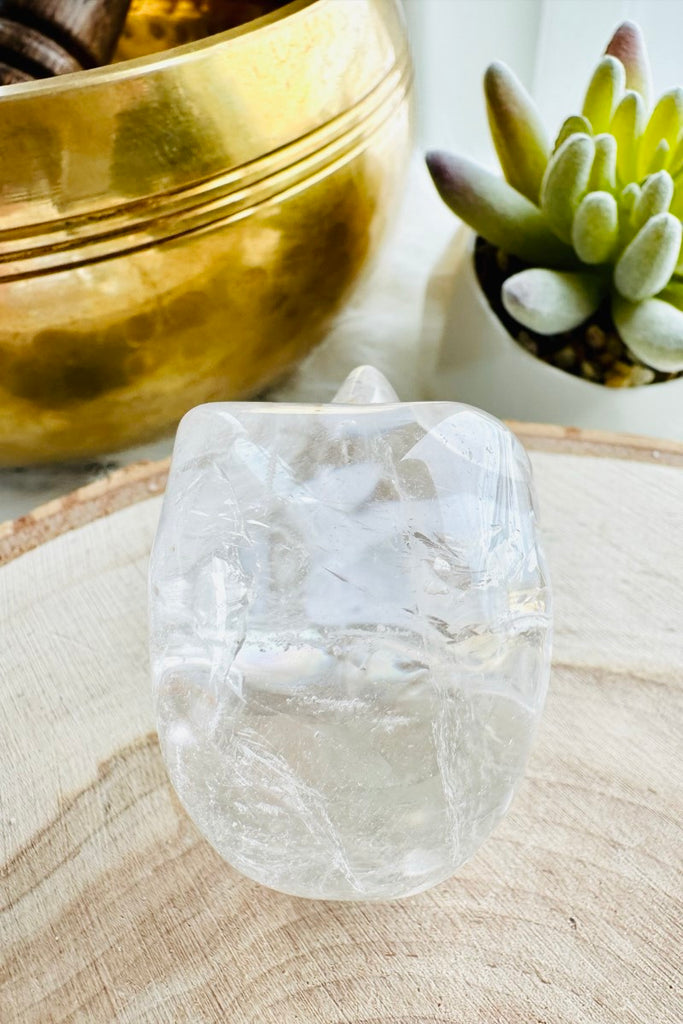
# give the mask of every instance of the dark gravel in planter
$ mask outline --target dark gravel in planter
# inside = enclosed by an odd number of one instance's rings
[[[591,318],[573,330],[552,335],[541,335],[526,328],[507,313],[501,301],[501,286],[507,278],[529,266],[478,237],[475,244],[475,268],[480,285],[491,307],[512,338],[525,349],[546,362],[576,376],[611,387],[628,387],[664,381],[681,377],[683,373],[663,373],[647,367],[633,359],[617,332],[612,321],[608,299]]]

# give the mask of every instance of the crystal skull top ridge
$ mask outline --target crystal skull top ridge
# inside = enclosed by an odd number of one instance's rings
[[[171,778],[188,810],[218,851],[250,877],[296,894],[336,898],[380,898],[404,895],[440,881],[472,854],[506,808],[521,772],[547,687],[550,626],[549,591],[537,535],[529,463],[521,446],[503,424],[469,407],[444,403],[296,406],[243,403],[200,407],[187,415],[179,431],[152,564],[152,658],[159,731]],[[282,843],[299,856],[278,857],[274,849]]]

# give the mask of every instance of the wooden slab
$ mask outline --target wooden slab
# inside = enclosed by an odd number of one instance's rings
[[[159,756],[149,697],[146,624],[146,566],[166,471],[165,464],[132,467],[1,529],[0,618],[0,1023],[5,1024],[314,1024],[681,1024],[681,976],[683,653],[683,447],[516,425],[532,452],[556,596],[556,645],[551,693],[525,781],[509,815],[472,861],[453,880],[417,898],[385,905],[315,903],[277,895],[238,876],[203,841],[174,798]]]

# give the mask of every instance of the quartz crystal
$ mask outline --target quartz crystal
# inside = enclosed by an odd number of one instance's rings
[[[332,404],[316,406],[257,403],[217,403],[192,409],[180,424],[151,569],[151,648],[158,731],[169,776],[191,818],[223,857],[247,876],[286,893],[328,899],[390,899],[419,892],[449,877],[481,844],[507,809],[524,767],[547,688],[551,623],[548,579],[539,543],[529,462],[521,445],[499,421],[465,404],[400,402],[385,379],[370,367],[353,372]]]

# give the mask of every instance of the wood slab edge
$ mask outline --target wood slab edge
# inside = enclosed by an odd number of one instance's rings
[[[549,424],[532,423],[508,420],[507,424],[529,450],[635,461],[679,467],[683,467],[683,443],[678,441],[652,438],[640,435],[583,429]]]
[[[0,523],[0,566],[60,535],[85,525],[97,519],[163,492],[168,475],[170,457],[163,460],[139,462],[115,471],[68,494],[55,499],[16,519]]]
[[[16,519],[0,523],[0,566],[62,534],[83,526],[99,518],[161,493],[165,487],[170,464],[170,457],[160,461],[136,463],[113,472],[92,483],[51,501]],[[683,443],[600,431],[590,431],[569,427],[511,421],[507,423],[529,450],[637,461],[683,468]]]

